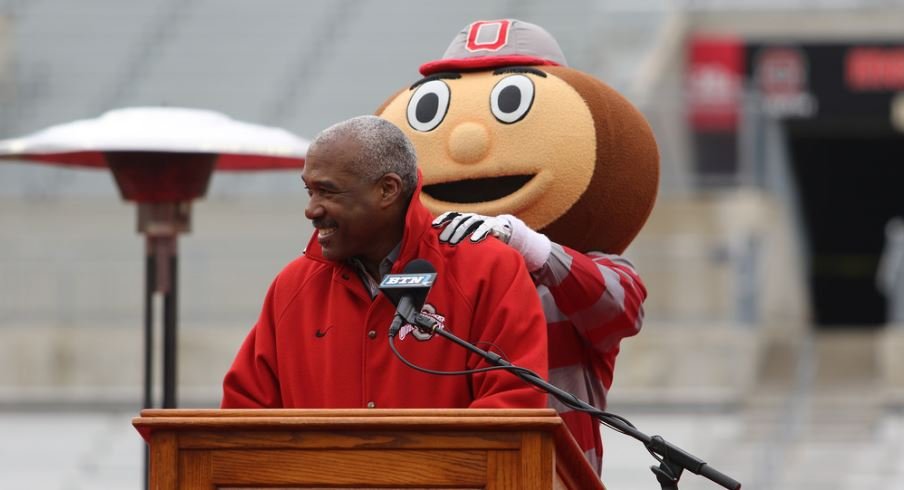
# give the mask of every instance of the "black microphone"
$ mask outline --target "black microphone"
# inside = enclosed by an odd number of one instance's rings
[[[389,329],[389,337],[395,337],[404,323],[415,323],[415,317],[420,311],[424,304],[427,295],[434,282],[436,275],[436,269],[429,261],[422,259],[415,259],[407,264],[401,274],[388,274],[384,276],[380,284],[379,288],[397,308],[393,321]]]

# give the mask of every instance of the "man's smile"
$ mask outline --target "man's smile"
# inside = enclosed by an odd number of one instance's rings
[[[338,228],[334,227],[328,227],[324,228],[318,228],[318,238],[322,238],[320,239],[326,238],[332,235],[336,232]]]

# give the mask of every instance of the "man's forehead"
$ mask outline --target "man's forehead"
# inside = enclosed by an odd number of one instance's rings
[[[317,159],[307,159],[302,172],[302,179],[307,182],[317,180],[329,179],[333,176],[338,176],[341,172],[341,165],[334,162]]]
[[[343,132],[331,136],[320,141],[315,140],[307,152],[305,165],[302,171],[302,178],[306,181],[310,178],[350,179],[360,177],[353,171],[361,154],[361,144],[354,134]]]
[[[351,180],[358,180],[360,177],[353,169],[352,161],[344,158],[322,158],[315,155],[314,158],[307,158],[301,175],[302,179],[309,184],[316,182],[347,182]]]

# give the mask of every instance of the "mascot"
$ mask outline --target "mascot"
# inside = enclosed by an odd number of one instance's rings
[[[376,113],[398,125],[415,144],[423,177],[422,201],[438,217],[433,226],[444,227],[439,239],[454,245],[465,239],[479,241],[491,235],[506,242],[522,254],[541,297],[549,330],[550,382],[604,410],[621,339],[636,334],[641,327],[646,290],[630,262],[619,256],[641,229],[653,207],[658,185],[659,157],[652,131],[641,113],[613,89],[585,73],[569,68],[556,40],[541,27],[515,19],[473,22],[457,35],[442,58],[419,67],[424,78],[393,95]],[[572,410],[551,398],[550,405],[557,409],[597,472],[601,470],[602,444],[597,423],[586,414]]]

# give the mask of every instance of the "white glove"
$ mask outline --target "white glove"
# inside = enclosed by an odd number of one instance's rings
[[[511,228],[508,222],[497,218],[470,213],[446,212],[435,219],[431,224],[437,228],[445,226],[439,237],[439,241],[455,245],[459,244],[466,236],[470,236],[470,241],[475,242],[481,241],[491,234],[508,243],[511,233]]]
[[[434,227],[445,227],[439,237],[440,241],[455,245],[461,242],[466,236],[470,236],[470,241],[477,243],[489,235],[493,235],[514,248],[524,257],[528,270],[532,272],[537,270],[545,264],[551,252],[551,243],[548,237],[529,228],[524,222],[512,215],[501,215],[497,217],[493,217],[470,213],[446,212],[435,219],[432,223]]]

